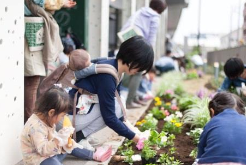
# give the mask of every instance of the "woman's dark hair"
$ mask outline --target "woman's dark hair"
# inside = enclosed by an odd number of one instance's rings
[[[224,71],[227,77],[230,78],[236,78],[240,76],[243,72],[244,70],[244,66],[243,61],[239,58],[231,58],[227,60],[224,66]]]
[[[152,67],[154,58],[154,52],[152,47],[150,43],[149,43],[141,36],[135,36],[127,40],[120,45],[119,51],[116,58],[118,61],[118,59],[122,60],[122,63],[128,65],[130,70],[133,69],[138,69],[138,73],[139,72],[145,71],[146,74]]]
[[[66,54],[70,54],[74,49],[73,46],[68,44],[64,42],[63,44],[64,48],[63,52]]]
[[[211,101],[210,100],[208,107],[210,111],[211,107],[214,111],[214,115],[216,115],[222,112],[226,109],[231,108],[235,109],[239,114],[245,114],[245,110],[244,107],[245,107],[244,103],[239,96],[236,95],[228,92],[220,92],[218,93],[217,93]]]
[[[65,113],[72,109],[72,106],[69,95],[66,91],[61,88],[55,86],[40,96],[35,105],[35,108],[34,112],[43,114],[44,116],[48,116],[48,112],[52,109],[55,109],[55,111],[54,115],[57,115],[63,112],[65,112]]]
[[[167,5],[165,1],[166,0],[151,0],[149,6],[151,8],[156,11],[156,12],[160,14],[166,9]]]

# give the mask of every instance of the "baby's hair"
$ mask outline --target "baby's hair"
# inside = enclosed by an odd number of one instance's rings
[[[67,113],[68,111],[72,109],[72,106],[69,95],[65,90],[57,86],[55,86],[40,96],[38,100],[36,101],[34,113],[35,112],[36,114],[40,113],[44,115],[44,116],[48,116],[48,112],[52,109],[56,109],[55,110],[54,116],[59,114],[63,112]]]
[[[239,96],[236,95],[228,92],[218,92],[214,97],[209,103],[208,108],[211,109],[211,107],[214,111],[214,114],[215,116],[220,113],[224,111],[226,109],[230,108],[234,109],[240,114],[245,114],[245,110],[244,107],[245,107],[244,103]]]

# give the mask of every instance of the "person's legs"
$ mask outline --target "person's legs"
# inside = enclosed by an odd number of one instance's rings
[[[86,149],[74,148],[71,154],[72,155],[78,158],[80,158],[86,160],[93,160],[93,151],[88,150]]]
[[[34,76],[30,77],[25,77],[24,80],[24,122],[26,122],[31,115],[32,115],[36,100],[37,95],[37,91],[40,81],[40,76]]]
[[[163,66],[155,66],[157,70],[161,72],[162,73],[170,71],[175,69],[173,65],[167,65]]]
[[[95,104],[92,109],[91,112],[85,115],[76,115],[75,126],[75,131],[77,132],[82,130],[83,135],[84,137],[88,137],[89,135],[94,133],[100,130],[106,126],[106,125],[101,115],[100,109],[100,105],[99,104]],[[123,116],[121,109],[118,102],[117,101],[116,97],[115,100],[115,107],[116,111],[115,112],[117,117],[120,118]],[[63,121],[60,121],[57,125],[57,130],[61,129]],[[71,115],[69,115],[70,120],[72,121],[73,116]],[[75,140],[79,141],[82,139],[77,139]]]
[[[56,155],[52,157],[48,158],[43,161],[42,161],[40,165],[62,165],[62,163],[61,163],[65,158],[67,154],[58,154],[60,155]]]
[[[128,105],[130,105],[134,102],[134,98],[135,99],[137,94],[137,90],[139,87],[142,77],[142,73],[138,73],[136,74],[131,76],[128,87],[129,91],[126,103],[127,104],[127,108],[129,107],[130,109],[130,106]]]

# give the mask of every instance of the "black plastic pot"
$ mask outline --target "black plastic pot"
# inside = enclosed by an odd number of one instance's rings
[[[152,163],[153,164],[157,162],[157,156],[154,157],[147,160],[143,157],[141,157],[142,161],[142,165],[144,165]]]

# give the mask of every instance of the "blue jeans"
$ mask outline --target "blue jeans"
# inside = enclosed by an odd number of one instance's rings
[[[156,66],[154,67],[162,73],[170,71],[175,69],[173,65],[168,65],[164,66]]]
[[[72,155],[78,158],[86,160],[92,160],[93,158],[93,151],[92,151],[85,149],[76,148],[74,149],[73,150],[71,154]],[[48,158],[43,161],[42,161],[40,165],[62,165],[62,161],[64,160],[67,155],[68,154],[58,154],[60,155],[56,155],[52,157]]]

